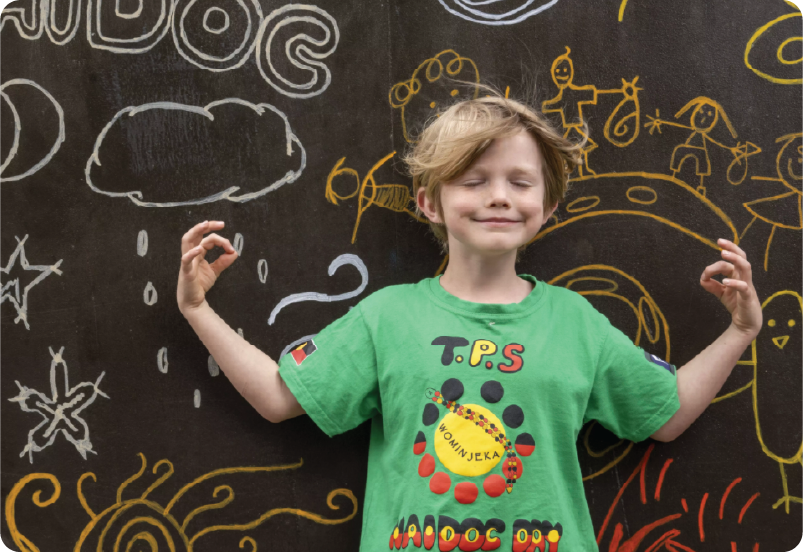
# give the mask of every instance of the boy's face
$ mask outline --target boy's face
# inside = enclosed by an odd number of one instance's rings
[[[502,254],[515,254],[517,248],[529,242],[553,213],[557,205],[550,208],[544,207],[545,187],[543,176],[544,160],[536,140],[527,131],[523,130],[515,135],[494,140],[490,147],[460,176],[441,186],[440,197],[443,214],[442,220],[433,203],[428,201],[422,188],[417,197],[420,208],[431,221],[445,224],[448,236],[450,257],[460,254],[468,255],[495,256]]]

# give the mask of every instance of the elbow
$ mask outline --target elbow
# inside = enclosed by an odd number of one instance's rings
[[[273,410],[269,410],[264,412],[260,412],[263,418],[274,424],[280,423],[286,419],[281,413]]]

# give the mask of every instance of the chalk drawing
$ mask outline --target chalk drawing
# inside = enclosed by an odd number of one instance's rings
[[[203,204],[224,200],[235,202],[245,202],[264,195],[298,179],[306,165],[306,152],[297,136],[293,132],[285,114],[270,104],[255,104],[236,98],[229,98],[213,102],[202,107],[169,102],[159,102],[127,107],[118,112],[97,137],[93,151],[87,162],[85,169],[85,179],[90,188],[95,192],[112,197],[126,197],[138,206],[145,207],[168,207]],[[143,191],[112,192],[103,190],[94,183],[92,177],[92,168],[101,166],[101,150],[109,130],[123,118],[127,120],[147,111],[176,111],[189,113],[203,117],[210,121],[215,122],[214,110],[232,105],[244,106],[250,109],[259,117],[269,113],[279,117],[284,124],[285,133],[283,146],[288,158],[292,157],[295,147],[301,153],[297,170],[288,170],[282,177],[259,190],[247,193],[238,186],[232,186],[222,191],[203,197],[180,201],[145,201]],[[219,139],[231,139],[225,128],[216,133]],[[107,178],[110,182],[127,176],[118,174],[113,178]],[[210,151],[215,151],[214,144],[203,144]],[[183,144],[177,144],[173,146],[177,152]],[[268,124],[266,118],[264,124]]]
[[[47,19],[47,15],[49,10],[49,0],[31,0],[27,3],[29,8],[21,7],[13,7],[5,8],[0,15],[0,31],[9,20],[16,28],[21,37],[30,40],[35,40],[41,37],[44,30],[44,23]],[[15,4],[18,5],[25,4],[25,2],[21,1]]]
[[[157,356],[157,365],[160,372],[164,374],[168,373],[168,369],[169,363],[168,365],[167,347],[163,347],[158,350]]]
[[[236,13],[236,18],[245,20],[245,29],[237,32],[238,38],[242,32],[242,38],[237,46],[226,55],[212,55],[202,50],[200,44],[206,36],[197,36],[198,29],[190,29],[191,36],[188,36],[187,20],[192,9],[198,5],[197,0],[174,0],[172,11],[172,33],[175,46],[184,59],[201,68],[216,72],[234,69],[243,65],[253,52],[258,41],[253,39],[264,18],[258,0],[216,0],[217,4],[226,6],[227,10],[217,6],[205,11],[202,26],[203,30],[214,35],[220,34],[229,29],[230,18],[229,11]],[[223,12],[225,25],[217,29],[211,29],[208,25],[208,18],[212,9]]]
[[[40,392],[22,385],[14,380],[20,391],[18,395],[8,400],[19,404],[22,411],[37,413],[42,417],[42,421],[28,433],[28,440],[19,457],[29,454],[29,462],[33,463],[33,453],[42,451],[53,443],[59,432],[72,444],[85,460],[87,451],[95,454],[89,436],[89,428],[79,414],[92,403],[98,395],[109,398],[106,394],[99,390],[98,386],[106,372],[102,372],[95,382],[83,382],[70,389],[68,381],[68,368],[63,356],[64,346],[56,353],[49,347],[52,359],[50,373],[51,396],[49,397]],[[59,397],[58,381],[63,384],[63,396]],[[83,388],[92,389],[91,396],[87,391],[75,392]],[[29,398],[33,401],[33,405],[28,405]],[[60,365],[63,370],[57,370]]]
[[[242,233],[236,233],[234,239],[233,246],[239,256],[241,257],[244,243],[244,239]]]
[[[244,334],[242,328],[238,328],[237,331],[237,332],[240,337],[244,337]]]
[[[0,305],[7,300],[14,305],[17,313],[15,323],[22,321],[25,325],[26,329],[30,329],[27,318],[28,310],[28,292],[53,272],[60,276],[63,272],[58,268],[63,260],[58,261],[52,265],[30,265],[26,257],[24,245],[28,238],[27,234],[21,241],[16,235],[17,245],[8,262],[4,268],[0,268],[0,273],[9,274],[19,258],[19,266],[25,271],[37,271],[41,273],[23,288],[22,294],[20,294],[20,277],[4,282],[0,291]]]
[[[208,370],[211,377],[217,377],[220,372],[220,368],[218,364],[211,354],[208,358]]]
[[[268,272],[268,265],[266,259],[261,259],[258,263],[257,270],[260,282],[264,284],[267,280]]]
[[[227,30],[230,25],[230,19],[228,13],[223,9],[216,7],[211,7],[206,10],[203,21],[203,26],[206,31],[215,34],[219,34]],[[223,16],[223,21],[220,27],[214,28],[209,24],[210,15],[220,12]]]
[[[120,10],[120,0],[115,0],[114,18],[111,13],[110,0],[87,0],[87,40],[93,48],[124,54],[134,54],[147,52],[163,39],[170,28],[172,2],[168,0],[140,0],[135,11],[126,13]]]
[[[201,402],[201,397],[200,392],[197,388],[194,392],[193,399],[193,403],[195,408],[200,408]]]
[[[778,194],[744,203],[743,207],[753,215],[752,219],[747,225],[740,235],[740,241],[757,219],[772,225],[772,230],[766,244],[763,267],[766,272],[768,268],[770,248],[777,228],[801,231],[803,224],[803,133],[794,133],[778,137],[775,142],[783,144],[776,158],[776,169],[777,177],[751,176],[753,181],[771,181],[781,183],[789,190],[785,193]]]
[[[795,10],[770,21],[758,28],[748,41],[744,54],[744,65],[762,78],[777,84],[802,84],[803,80],[800,76],[803,57],[789,59],[786,49],[790,44],[802,42],[801,30],[801,8],[788,1],[786,3]],[[769,46],[775,47],[775,59],[769,62],[760,58],[756,60],[756,56],[750,54],[756,42],[763,44],[765,48]]]
[[[143,293],[143,299],[146,305],[151,306],[157,302],[158,298],[158,294],[151,281],[148,281]]]
[[[148,234],[146,230],[141,230],[138,235],[137,244],[137,254],[143,258],[147,253],[148,247]]]
[[[747,157],[761,152],[761,148],[750,142],[743,144],[739,142],[734,146],[729,146],[714,139],[710,134],[720,120],[722,120],[733,139],[737,138],[737,133],[721,105],[711,98],[700,96],[690,101],[675,114],[675,120],[691,110],[689,125],[660,119],[660,112],[656,110],[656,117],[648,116],[651,121],[645,124],[651,135],[657,130],[661,135],[663,125],[686,129],[692,131],[684,143],[678,145],[674,148],[670,162],[670,168],[673,172],[672,176],[677,177],[685,161],[694,162],[695,173],[699,178],[699,184],[696,189],[702,195],[706,194],[704,179],[712,173],[708,147],[709,142],[731,153],[735,157],[728,169],[727,176],[731,184],[738,185],[745,179],[747,168]],[[742,171],[734,171],[735,163],[741,164],[743,160],[745,164]]]
[[[259,46],[256,52],[256,63],[264,79],[277,91],[291,98],[308,98],[323,93],[331,82],[331,75],[327,66],[319,60],[324,59],[334,52],[339,42],[339,30],[335,19],[326,11],[313,5],[289,4],[272,12],[264,21],[260,27],[256,42]],[[274,37],[279,30],[286,26],[295,24],[314,25],[323,30],[324,36],[318,40],[305,33],[300,32],[285,42],[283,50],[288,61],[294,66],[311,74],[309,80],[300,84],[291,81],[282,76],[273,64],[272,58]],[[309,44],[320,49],[329,46],[327,50],[316,52],[310,49]],[[263,66],[262,54],[268,67],[269,75]],[[263,45],[263,37],[267,31],[267,40]],[[322,72],[324,76],[320,85],[319,77]]]
[[[555,5],[559,0],[553,0],[546,2],[538,0],[438,0],[448,12],[461,18],[469,21],[486,25],[509,25],[517,23],[548,9]],[[495,10],[489,10],[486,6],[490,5],[499,8]]]
[[[90,519],[80,533],[80,538],[68,548],[75,551],[100,550],[131,551],[144,549],[143,543],[150,544],[149,550],[191,551],[210,548],[205,537],[223,532],[239,540],[239,549],[248,551],[269,550],[274,541],[269,534],[259,547],[255,538],[239,535],[251,531],[277,516],[284,520],[288,514],[326,527],[347,522],[357,516],[358,502],[352,491],[342,488],[332,490],[326,496],[326,506],[334,512],[342,509],[341,503],[348,506],[339,518],[332,518],[286,505],[269,509],[258,507],[254,519],[254,510],[235,503],[234,510],[226,508],[239,497],[253,495],[254,477],[267,476],[267,480],[257,485],[275,488],[279,480],[270,481],[273,473],[302,468],[303,460],[287,465],[227,467],[204,473],[169,496],[164,494],[165,488],[158,488],[175,474],[174,464],[165,458],[159,460],[146,475],[148,464],[145,454],[139,453],[141,468],[117,487],[116,501],[94,512],[82,488],[87,478],[97,483],[98,477],[92,472],[84,472],[71,487],[76,490],[76,498],[60,504],[58,509],[79,504]],[[18,527],[16,513],[32,511],[33,506],[17,500],[22,496],[32,496],[30,501],[41,509],[56,502],[61,495],[61,484],[57,477],[48,473],[31,473],[23,476],[11,488],[6,499],[5,520],[8,533],[18,549],[28,552],[41,550]],[[209,498],[197,501],[207,487],[214,490]],[[304,473],[289,471],[288,478],[297,473],[299,478],[310,477]],[[145,480],[152,475],[159,477],[151,483]],[[102,489],[114,489],[107,483],[102,483]],[[166,497],[162,503],[158,502],[157,496]],[[243,518],[238,512],[244,512],[248,517]],[[46,500],[40,495],[48,492]],[[35,539],[41,533],[33,532]]]
[[[65,139],[65,132],[64,113],[60,105],[48,91],[33,81],[19,78],[8,81],[0,86],[0,98],[7,103],[11,110],[14,123],[14,135],[12,145],[7,157],[0,166],[0,182],[14,181],[22,179],[35,173],[49,162],[58,150]],[[5,91],[8,87],[19,85],[30,86],[42,93],[53,105],[59,118],[59,127],[58,134],[49,152],[39,161],[22,173],[11,175],[4,175],[3,173],[18,151],[20,132],[22,128],[22,123],[15,105]],[[31,94],[31,91],[27,90],[27,94]]]
[[[332,261],[328,268],[328,272],[329,276],[334,275],[338,268],[344,265],[350,265],[355,267],[359,271],[362,280],[360,286],[355,290],[341,294],[332,296],[315,292],[305,292],[291,295],[282,299],[276,307],[271,312],[268,322],[269,325],[273,325],[278,314],[282,309],[290,304],[307,301],[332,302],[345,300],[358,295],[363,292],[367,285],[368,281],[368,272],[366,266],[360,258],[352,254],[342,254]]]

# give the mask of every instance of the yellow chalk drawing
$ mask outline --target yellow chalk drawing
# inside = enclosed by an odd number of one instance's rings
[[[566,52],[554,60],[551,69],[552,80],[558,88],[557,96],[542,102],[542,112],[560,114],[565,136],[587,141],[582,151],[583,163],[578,169],[579,175],[583,176],[584,172],[595,174],[588,164],[588,154],[599,146],[588,135],[586,127],[587,118],[583,111],[584,106],[596,105],[600,94],[622,94],[623,98],[607,119],[604,129],[604,135],[607,140],[618,147],[624,147],[630,144],[637,138],[640,128],[640,107],[637,94],[641,88],[636,87],[637,75],[631,83],[622,78],[622,88],[602,90],[593,85],[574,85],[574,68],[570,48],[566,46]]]
[[[618,21],[620,22],[623,20],[623,16],[626,5],[628,1],[629,0],[622,0],[619,10],[618,15]]]
[[[800,32],[801,20],[791,21],[803,16],[798,7],[791,3],[786,2],[797,11],[779,17],[763,25],[752,35],[747,44],[744,54],[744,63],[748,68],[761,77],[771,82],[779,84],[803,84],[803,79],[793,75],[800,75],[800,66],[803,62],[803,58],[788,60],[784,54],[784,50],[789,44],[803,41],[803,36],[793,36],[781,41],[776,50],[776,57],[780,65],[772,69],[784,71],[784,66],[798,65],[798,67],[787,70],[789,76],[785,77],[776,76],[756,68],[751,62],[751,52],[755,43],[763,36],[767,35],[767,40],[779,40],[778,33],[783,37],[784,32]],[[781,29],[779,24],[785,21],[790,21],[785,25],[789,29]],[[772,70],[767,67],[767,71]]]
[[[711,98],[700,96],[690,101],[675,114],[675,120],[691,109],[690,126],[661,119],[658,109],[655,117],[649,116],[650,122],[644,124],[652,135],[655,130],[660,134],[663,125],[688,129],[693,131],[683,144],[679,144],[674,148],[669,166],[673,173],[676,178],[686,160],[694,160],[696,174],[699,178],[698,193],[705,195],[704,179],[711,174],[711,164],[708,152],[708,141],[729,151],[735,156],[728,169],[728,179],[731,184],[738,185],[744,180],[747,170],[747,158],[762,151],[754,144],[737,142],[736,146],[728,146],[717,141],[708,134],[716,127],[720,119],[724,121],[732,137],[737,139],[737,133],[721,105]],[[738,166],[743,170],[734,170]]]
[[[457,53],[453,50],[447,49],[424,61],[415,69],[410,79],[394,84],[389,93],[389,102],[392,107],[401,109],[402,130],[405,140],[412,144],[416,138],[410,133],[415,123],[421,124],[432,115],[438,114],[435,110],[439,105],[451,103],[460,93],[458,89],[453,87],[448,93],[441,87],[430,87],[426,85],[450,78],[455,80],[476,84],[480,82],[479,71],[474,61]],[[463,94],[467,98],[477,98],[479,91],[478,86],[472,86],[467,94]],[[416,98],[420,104],[415,106],[410,105]]]
[[[416,215],[414,208],[414,200],[409,186],[402,184],[377,184],[373,174],[397,153],[393,151],[375,163],[361,182],[356,170],[342,166],[346,158],[339,159],[327,177],[325,196],[328,201],[337,206],[339,200],[346,200],[358,195],[358,212],[351,240],[352,244],[356,242],[357,233],[363,213],[373,204],[396,212],[405,213],[420,222],[426,222],[426,218]],[[348,175],[354,178],[356,185],[355,190],[347,195],[340,195],[335,191],[334,179],[342,175]]]
[[[783,492],[783,496],[773,504],[773,510],[783,505],[787,514],[792,502],[803,503],[803,498],[789,494],[785,465],[794,464],[803,464],[803,438],[799,445],[793,439],[800,429],[794,425],[800,422],[799,412],[795,405],[799,395],[796,385],[784,386],[784,382],[775,382],[774,389],[789,388],[790,397],[771,396],[760,402],[759,391],[765,378],[784,378],[784,371],[796,371],[801,368],[800,346],[785,348],[793,332],[799,336],[798,326],[803,322],[803,299],[798,292],[791,290],[782,290],[773,294],[762,303],[763,316],[765,326],[751,344],[750,360],[740,361],[736,364],[752,367],[753,376],[748,384],[732,392],[714,399],[711,404],[735,397],[747,389],[752,389],[752,404],[757,438],[763,452],[779,464]],[[797,450],[786,456],[779,450],[772,450],[763,431],[759,416],[761,408],[774,410],[775,417],[785,419],[784,432],[778,432],[776,427],[768,434],[776,439],[773,447]],[[759,378],[759,366],[764,367]],[[791,410],[787,414],[784,409]]]
[[[549,280],[549,285],[559,285],[576,292],[585,297],[606,297],[613,298],[627,305],[637,321],[636,335],[630,337],[638,347],[649,341],[649,349],[669,362],[671,355],[669,326],[661,310],[646,289],[638,280],[621,270],[609,265],[596,264],[575,268]],[[608,471],[626,457],[634,446],[632,442],[620,440],[600,451],[593,450],[590,443],[590,435],[597,422],[593,422],[586,427],[583,436],[583,444],[585,452],[593,459],[604,458],[621,445],[628,443],[616,456],[601,467],[583,478],[584,481],[592,479]]]
[[[768,268],[770,247],[777,228],[796,230],[803,230],[803,133],[795,133],[779,137],[775,143],[784,143],[776,158],[777,178],[753,176],[751,180],[780,182],[791,191],[784,193],[751,201],[743,204],[744,208],[754,215],[752,219],[744,229],[740,237],[742,239],[755,221],[759,219],[771,225],[772,230],[766,244],[763,267],[766,272]]]
[[[187,531],[189,523],[200,514],[223,508],[235,499],[234,489],[228,484],[215,486],[213,497],[224,496],[216,502],[195,508],[180,520],[170,513],[183,496],[199,484],[219,476],[280,471],[301,468],[303,460],[293,464],[267,467],[241,467],[216,470],[199,477],[179,490],[164,508],[146,497],[174,474],[173,464],[164,458],[151,469],[155,476],[163,465],[167,470],[137,498],[123,499],[123,491],[144,474],[147,463],[144,455],[140,453],[142,465],[138,472],[123,482],[118,489],[116,503],[96,514],[88,505],[82,486],[86,478],[98,482],[95,473],[86,472],[78,479],[76,492],[80,503],[90,518],[74,547],[74,552],[101,550],[130,550],[138,541],[149,544],[151,550],[163,550],[191,552],[197,540],[207,534],[220,531],[247,531],[255,528],[274,516],[282,514],[295,515],[323,525],[339,524],[351,520],[356,514],[358,506],[356,498],[349,489],[335,489],[328,494],[326,504],[333,511],[341,508],[332,501],[338,496],[346,497],[352,503],[352,512],[345,517],[333,519],[295,508],[273,508],[248,523],[208,526],[192,534]],[[56,503],[61,493],[61,486],[55,475],[44,473],[33,473],[22,478],[15,484],[6,500],[5,517],[14,543],[24,552],[38,552],[38,548],[17,527],[15,507],[19,494],[32,481],[48,480],[54,489],[52,496],[43,502],[40,497],[42,491],[33,492],[32,502],[41,508]],[[251,552],[257,552],[257,543],[252,537],[244,536],[238,541],[241,549],[247,543],[251,545]]]
[[[718,207],[702,194],[681,180],[665,174],[638,172],[622,172],[590,175],[570,179],[570,196],[581,196],[571,201],[565,210],[561,209],[560,222],[541,229],[530,243],[534,242],[563,227],[588,218],[609,215],[627,215],[647,217],[667,225],[718,251],[717,238],[726,237],[735,243],[739,242],[737,231],[729,217]]]

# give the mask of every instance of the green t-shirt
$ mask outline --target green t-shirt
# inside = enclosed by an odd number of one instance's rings
[[[346,314],[280,360],[280,374],[308,415],[330,437],[372,419],[361,548],[365,552],[402,548],[465,551],[502,549],[517,552],[589,551],[597,549],[575,445],[582,424],[594,418],[619,437],[641,442],[661,427],[679,407],[674,367],[644,352],[577,293],[521,275],[536,286],[520,304],[481,304],[462,300],[445,291],[436,277],[415,284],[390,286],[368,296]]]

